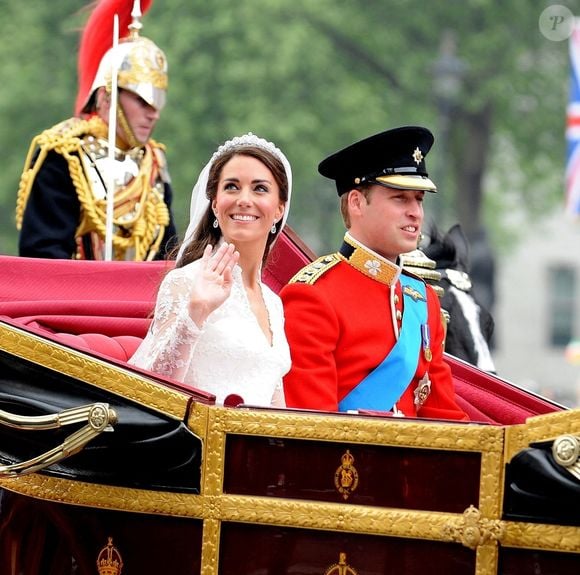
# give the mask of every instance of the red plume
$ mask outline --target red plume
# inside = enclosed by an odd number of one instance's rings
[[[79,115],[87,99],[101,60],[104,55],[113,45],[114,14],[117,14],[119,19],[119,37],[123,38],[129,35],[128,27],[132,20],[131,14],[135,0],[98,0],[93,4],[94,8],[83,30],[80,42],[78,64],[78,91],[75,106],[75,115]],[[141,0],[141,11],[144,15],[151,5],[153,0]]]

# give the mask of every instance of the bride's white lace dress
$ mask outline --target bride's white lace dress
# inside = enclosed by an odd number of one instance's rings
[[[200,330],[188,314],[189,291],[194,274],[199,272],[201,260],[197,260],[183,267],[169,271],[159,289],[153,321],[147,335],[129,362],[135,365],[175,379],[191,386],[215,394],[217,403],[222,403],[229,394],[240,395],[246,404],[265,406],[274,405],[284,405],[282,378],[289,370],[291,364],[289,347],[284,332],[284,318],[281,300],[267,285],[261,284],[262,293],[268,313],[272,338],[271,346],[251,309],[242,281],[241,270],[237,265],[233,270],[233,283],[230,297],[216,310],[210,314]]]

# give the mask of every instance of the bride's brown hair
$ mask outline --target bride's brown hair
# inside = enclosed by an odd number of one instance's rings
[[[288,178],[282,162],[275,156],[266,150],[260,147],[248,145],[243,147],[237,147],[227,151],[216,159],[210,169],[206,193],[209,203],[208,207],[195,231],[191,240],[176,263],[176,267],[182,267],[202,257],[204,251],[207,245],[217,245],[222,236],[221,228],[213,228],[213,222],[215,218],[212,208],[212,204],[217,194],[218,185],[222,170],[226,163],[235,156],[247,156],[255,158],[264,164],[271,172],[279,188],[279,199],[285,206],[288,200]],[[271,245],[278,235],[282,225],[282,219],[276,225],[276,234],[268,234],[265,250],[261,263],[265,266]]]

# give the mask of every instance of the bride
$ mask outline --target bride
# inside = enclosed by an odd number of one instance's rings
[[[159,289],[152,324],[146,337],[131,359],[131,364],[153,371],[215,395],[217,403],[223,403],[229,395],[238,395],[247,404],[265,406],[285,406],[282,378],[290,368],[290,354],[284,331],[283,309],[280,299],[261,279],[261,271],[273,243],[286,222],[291,194],[291,169],[286,156],[273,144],[250,133],[225,142],[219,147],[201,173],[192,193],[190,223],[177,257],[176,267],[166,275]]]

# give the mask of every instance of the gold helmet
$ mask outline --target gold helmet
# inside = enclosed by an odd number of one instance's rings
[[[140,20],[142,14],[139,0],[101,0],[89,19],[83,33],[79,55],[79,90],[76,106],[77,114],[94,112],[95,106],[95,95],[98,88],[105,87],[110,93],[112,82],[112,70],[117,69],[117,87],[133,92],[157,110],[161,110],[165,105],[168,82],[166,54],[152,41],[138,34],[142,26]],[[123,34],[117,45],[113,47],[113,18],[116,13],[119,18],[119,35]],[[151,5],[151,0],[143,0],[144,11]]]

